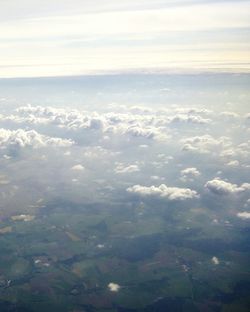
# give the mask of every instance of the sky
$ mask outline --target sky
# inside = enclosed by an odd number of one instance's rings
[[[249,72],[250,66],[250,1],[236,0],[209,0],[129,0],[125,1],[105,0],[53,0],[0,0],[0,77],[29,77],[52,76],[79,75],[93,73],[97,74],[117,72],[202,72],[206,71],[241,72]]]

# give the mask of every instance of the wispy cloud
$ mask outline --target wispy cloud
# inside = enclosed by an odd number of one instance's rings
[[[91,71],[95,71],[153,69],[162,69],[166,68],[184,70],[229,69],[233,71],[250,68],[249,47],[250,15],[250,1],[245,1],[179,1],[156,1],[153,6],[151,1],[128,1],[125,6],[111,0],[102,2],[98,1],[73,1],[73,3],[62,1],[60,8],[45,1],[47,10],[39,10],[42,1],[35,1],[38,5],[36,10],[32,3],[26,0],[22,5],[18,18],[13,19],[11,13],[0,14],[1,60],[0,64],[2,76],[43,75],[79,74]],[[5,3],[5,11],[9,5]]]

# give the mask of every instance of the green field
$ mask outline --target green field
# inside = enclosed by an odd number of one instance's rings
[[[217,227],[207,219],[202,228],[197,220],[203,213],[184,210],[173,220],[170,213],[166,219],[164,212],[154,215],[150,206],[145,207],[143,213],[136,207],[126,212],[122,207],[98,207],[93,211],[87,207],[76,207],[72,204],[71,210],[65,213],[65,206],[48,205],[47,209],[36,214],[35,218],[27,222],[7,219],[1,223],[1,228],[11,227],[11,231],[3,231],[0,235],[0,303],[1,311],[15,311],[13,307],[18,306],[21,311],[73,311],[188,311],[220,311],[225,312],[238,311],[247,312],[249,307],[250,274],[249,263],[249,251],[239,249],[241,244],[245,244],[245,238],[238,233],[231,235],[228,227]],[[120,287],[119,291],[113,293],[108,287],[109,283],[117,283]],[[215,255],[219,260],[219,264],[214,264],[211,259]]]

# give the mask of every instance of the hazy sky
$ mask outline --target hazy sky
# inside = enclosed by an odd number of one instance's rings
[[[135,70],[154,71],[158,70],[185,71],[201,71],[205,70],[239,72],[250,70],[250,1],[218,0],[129,0],[125,1],[109,0],[6,0],[0,0],[0,77],[45,76],[81,74],[92,72],[99,73],[113,71],[131,71]]]

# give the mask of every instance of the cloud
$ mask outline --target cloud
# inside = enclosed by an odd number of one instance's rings
[[[30,215],[26,215],[23,214],[19,215],[13,216],[10,218],[14,221],[23,221],[28,222],[34,220],[35,216]]]
[[[250,140],[249,140],[245,142],[237,145],[235,146],[229,146],[229,148],[225,148],[220,154],[221,157],[224,158],[231,158],[235,157],[244,158],[249,158],[250,154]]]
[[[167,199],[171,201],[174,200],[184,200],[189,199],[198,198],[199,196],[196,191],[192,190],[188,188],[168,187],[167,185],[163,184],[162,184],[158,187],[153,185],[153,186],[148,187],[139,185],[135,185],[126,189],[130,193],[132,193],[147,197],[152,196]]]
[[[155,175],[152,175],[154,176],[150,176],[150,179],[155,180],[166,180],[164,179],[166,178]]]
[[[81,112],[77,110],[65,110],[67,109],[49,107],[35,106],[28,105],[21,107],[16,110],[17,114],[16,116],[12,115],[12,120],[18,122],[27,122],[33,124],[48,124],[60,127],[66,127],[64,128],[75,130],[75,129],[92,128],[97,129],[100,125],[100,120],[96,117],[100,116],[97,113],[90,116],[90,114],[87,115],[86,112]]]
[[[205,115],[205,116],[213,114],[212,113],[212,111],[206,108],[200,107],[202,108],[192,107],[179,107],[175,108],[175,110],[176,113],[194,115]]]
[[[233,119],[241,117],[240,116],[240,115],[234,112],[230,111],[223,111],[225,112],[221,112],[220,115],[220,116],[225,117],[229,119]]]
[[[108,284],[108,287],[111,292],[118,292],[120,290],[121,286],[115,283],[112,282]]]
[[[246,202],[244,206],[245,208],[250,207],[250,197]]]
[[[233,160],[229,162],[225,165],[232,167],[238,167],[240,164],[238,160]]]
[[[120,163],[119,162],[115,168],[115,173],[121,174],[124,173],[131,173],[140,171],[139,167],[137,166],[139,165],[132,165],[124,166],[124,164]]]
[[[150,108],[143,106],[132,106],[130,109],[130,111],[134,114],[152,114],[153,110]]]
[[[90,146],[86,147],[84,152],[83,155],[90,160],[91,159],[98,158],[102,159],[105,157],[115,157],[122,153],[119,151],[114,151],[110,149],[106,149],[98,145],[99,146]]]
[[[218,265],[220,262],[218,258],[214,256],[214,258],[213,256],[211,260],[213,264]]]
[[[183,123],[194,124],[207,124],[212,122],[212,120],[207,118],[204,118],[200,116],[191,115],[183,114],[179,114],[174,116],[169,119],[170,123],[175,124]]]
[[[0,186],[3,185],[7,185],[11,182],[10,181],[5,175],[1,175],[0,173]]]
[[[20,148],[29,147],[38,148],[42,147],[51,146],[68,147],[74,144],[74,142],[73,141],[68,139],[56,138],[43,135],[33,130],[26,131],[22,129],[14,130],[13,131],[1,128],[0,131],[0,148],[6,148],[12,146],[18,147]]]
[[[246,183],[244,183],[240,186],[236,185],[238,184],[233,184],[229,182],[224,181],[218,178],[216,178],[210,181],[209,181],[205,184],[205,188],[206,188],[211,192],[218,195],[224,195],[237,194],[243,192],[247,190],[250,190],[250,184]]]
[[[193,178],[200,176],[201,174],[198,170],[197,168],[193,167],[189,168],[187,168],[182,170],[181,173],[181,180],[185,182],[186,181],[191,180],[189,181],[193,181]]]
[[[248,212],[244,211],[246,212],[241,212],[237,213],[237,217],[242,218],[240,219],[246,220],[250,219],[250,212]]]
[[[250,120],[250,113],[247,113],[245,116],[246,119],[249,120]]]
[[[67,110],[58,108],[35,106],[28,105],[21,107],[16,110],[17,115],[12,115],[0,118],[3,122],[5,120],[20,124],[43,125],[51,125],[69,131],[80,132],[85,129],[97,131],[103,134],[114,134],[156,140],[165,140],[169,137],[166,132],[167,116],[162,117],[152,114],[145,114],[144,111],[151,112],[151,111],[145,108],[131,108],[137,112],[137,115],[129,112],[119,113],[114,112],[110,113],[102,113],[73,110]]]
[[[199,125],[210,123],[212,119],[203,118],[212,112],[202,109],[188,108],[182,109],[178,107],[171,109],[163,109],[153,110],[143,106],[121,107],[110,107],[114,110],[111,112],[103,113],[90,111],[70,110],[59,108],[27,105],[18,108],[15,112],[16,114],[1,117],[2,122],[6,121],[34,128],[40,126],[47,127],[47,126],[59,128],[62,131],[73,134],[76,141],[78,136],[82,139],[83,130],[90,130],[97,134],[104,139],[105,135],[109,137],[113,135],[122,136],[133,139],[134,138],[159,141],[165,141],[171,139],[171,125],[182,123],[188,125],[196,124]],[[199,150],[207,152],[206,147],[210,146],[214,146],[216,140],[208,136],[196,137],[185,139],[183,150]]]
[[[217,149],[229,146],[231,146],[231,143],[228,137],[224,137],[224,136],[217,139],[208,134],[205,135],[192,137],[181,140],[181,143],[183,143],[182,151],[191,151],[201,153],[209,153],[217,148]]]
[[[71,170],[79,171],[83,171],[85,169],[84,166],[80,165],[82,164],[78,164],[73,166],[72,165]]]
[[[140,124],[132,125],[132,126],[128,124],[124,124],[120,126],[122,127],[117,127],[114,132],[118,133],[122,133],[124,135],[129,135],[130,137],[150,139],[161,141],[167,140],[170,137],[165,133],[164,132],[164,127],[159,127],[151,126]]]

